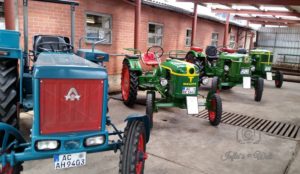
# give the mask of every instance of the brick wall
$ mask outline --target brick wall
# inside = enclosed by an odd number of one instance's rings
[[[97,46],[97,49],[105,51],[111,54],[121,53],[125,53],[124,48],[133,47],[134,43],[134,6],[131,5],[120,0],[78,0],[80,6],[76,8],[76,43],[75,47],[77,47],[79,38],[85,35],[85,13],[90,12],[108,14],[112,16],[112,44],[102,45]],[[190,48],[185,46],[186,29],[192,28],[192,18],[186,15],[144,5],[142,7],[140,42],[139,43],[141,51],[146,51],[148,46],[147,42],[148,38],[148,23],[153,22],[163,24],[164,27],[163,32],[163,47],[165,51],[177,49],[186,50]],[[32,49],[32,39],[34,35],[41,34],[52,34],[68,36],[70,37],[70,6],[66,5],[39,2],[29,0],[29,49]],[[196,45],[205,48],[206,46],[211,44],[211,33],[215,32],[219,33],[219,45],[223,44],[224,30],[224,24],[203,19],[198,19]],[[122,64],[122,57],[116,57],[112,56],[107,64],[108,71],[110,75],[120,75]],[[22,1],[19,1],[19,21],[20,31],[23,32],[23,14]],[[236,27],[232,27],[231,32],[236,35]],[[91,45],[85,43],[84,47],[90,47]]]

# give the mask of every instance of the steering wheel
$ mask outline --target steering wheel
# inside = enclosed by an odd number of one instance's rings
[[[46,52],[72,52],[74,49],[75,48],[71,45],[67,43],[59,42],[42,42],[44,43],[39,43],[37,46],[37,48]],[[46,48],[42,47],[45,45],[49,45],[51,49]],[[60,49],[56,50],[54,49],[53,45],[59,46],[57,47]],[[59,48],[62,47],[62,49]]]
[[[159,58],[163,56],[164,52],[163,48],[159,46],[153,46],[149,48],[148,48],[147,52],[147,56],[149,53],[154,53],[157,58]]]

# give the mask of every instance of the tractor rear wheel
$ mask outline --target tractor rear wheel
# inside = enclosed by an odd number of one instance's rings
[[[155,96],[155,92],[149,91],[148,93],[147,91],[146,102],[146,114],[148,117],[150,121],[150,126],[152,129],[153,125],[153,120],[154,106]]]
[[[276,88],[281,88],[283,84],[283,73],[280,71],[276,71],[275,76],[275,84]]]
[[[130,65],[128,61],[124,61],[123,64],[121,81],[121,85],[122,97],[124,104],[130,107],[131,107],[135,104],[137,96],[138,84],[138,77],[136,73],[136,72],[130,70]]]
[[[122,174],[142,174],[144,173],[145,161],[147,159],[146,146],[146,139],[145,126],[143,122],[139,121],[136,120],[129,123],[127,125],[125,129],[123,140],[123,145],[121,146],[121,150],[119,166],[119,173]]]
[[[215,126],[219,125],[220,121],[221,123],[222,111],[222,102],[221,98],[218,94],[214,94],[210,100],[210,108],[208,110],[209,122],[210,120],[211,125]]]
[[[264,79],[262,78],[258,78],[255,83],[255,95],[254,100],[258,102],[260,102],[262,98],[264,86]]]
[[[18,61],[14,59],[1,59],[0,62],[0,122],[3,122],[13,126],[16,128],[20,127],[19,126],[18,105],[18,92],[17,88],[18,76]]]

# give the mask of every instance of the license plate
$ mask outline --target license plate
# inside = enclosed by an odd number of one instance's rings
[[[186,98],[187,106],[187,110],[189,115],[199,114],[197,113],[199,113],[198,102],[198,98],[195,96],[187,96]]]
[[[54,165],[55,169],[62,169],[76,167],[86,165],[86,152],[80,152],[82,153],[65,154],[58,155],[54,155]]]
[[[272,72],[268,72],[266,73],[267,79],[268,80],[270,80],[268,81],[272,80]]]
[[[251,77],[243,77],[243,88],[248,89],[252,88],[251,87]]]
[[[265,71],[271,71],[271,67],[267,66],[265,67]]]
[[[182,90],[182,94],[195,94],[196,92],[196,87],[183,87]]]

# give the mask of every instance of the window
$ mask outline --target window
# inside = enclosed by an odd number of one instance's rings
[[[186,36],[185,45],[187,46],[191,46],[191,42],[192,30],[191,29],[187,29],[186,32]]]
[[[212,33],[211,45],[214,46],[218,47],[218,42],[219,34],[217,33]]]
[[[5,29],[5,25],[4,10],[4,3],[2,0],[0,3],[0,29]]]
[[[229,46],[231,48],[235,48],[235,35],[231,35],[230,37],[230,41]]]
[[[112,19],[111,15],[89,13],[86,14],[86,32],[87,42],[99,41],[100,39],[104,39],[103,42],[103,44],[111,44],[112,42]]]
[[[160,46],[162,46],[163,32],[163,25],[161,24],[149,23],[148,34],[148,45],[151,46],[155,45]]]

